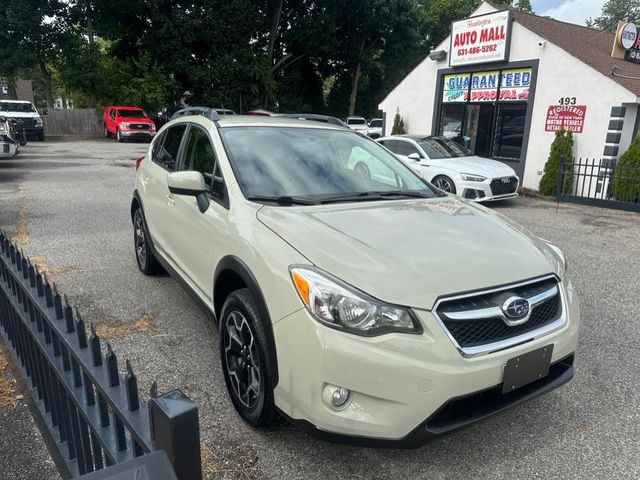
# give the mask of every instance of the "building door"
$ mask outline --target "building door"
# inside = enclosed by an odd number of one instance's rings
[[[464,138],[467,147],[476,155],[486,157],[490,157],[493,126],[494,104],[468,104],[466,109]]]

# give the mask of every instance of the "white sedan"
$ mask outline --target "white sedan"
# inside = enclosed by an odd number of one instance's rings
[[[442,137],[410,135],[382,137],[376,140],[412,168],[422,177],[441,190],[450,193],[459,195],[467,199],[480,202],[516,197],[520,181],[514,170],[501,162],[473,155],[468,149],[449,139]]]

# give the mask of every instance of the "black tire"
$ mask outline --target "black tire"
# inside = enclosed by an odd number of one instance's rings
[[[39,142],[40,141],[43,142],[45,141],[45,137],[44,133],[39,133],[37,138]]]
[[[261,319],[257,305],[249,289],[244,288],[231,293],[224,302],[219,320],[219,343],[220,355],[225,382],[231,400],[240,417],[253,427],[265,427],[271,424],[277,416],[274,400],[272,381],[269,375],[270,367],[266,327]],[[251,386],[255,381],[257,385]]]
[[[354,168],[354,172],[360,176],[364,178],[371,178],[371,175],[369,167],[363,162],[359,162],[355,164]]]
[[[107,129],[106,125],[104,125],[103,128],[103,132],[104,138],[110,138],[111,136],[111,135]]]
[[[456,194],[456,188],[455,184],[452,179],[444,175],[439,175],[434,178],[431,183],[437,188],[446,193]]]
[[[154,255],[149,246],[148,239],[148,234],[146,227],[142,210],[138,207],[134,213],[133,218],[134,240],[134,246],[137,264],[140,271],[146,275],[154,275],[162,272],[163,268]]]
[[[123,143],[124,142],[124,138],[121,135],[121,133],[119,129],[117,129],[116,132],[116,138],[119,143]]]

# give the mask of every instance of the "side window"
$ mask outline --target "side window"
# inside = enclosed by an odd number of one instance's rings
[[[396,142],[398,143],[397,151],[393,152],[402,155],[407,156],[413,153],[419,154],[419,152],[415,146],[409,142],[405,141],[400,141]]]
[[[110,115],[111,119],[115,119],[116,115],[116,109],[111,109],[110,111]]]
[[[159,163],[159,159],[165,137],[166,131],[165,131],[155,137],[153,141],[152,152],[152,156],[151,160],[155,163]]]
[[[208,135],[204,130],[194,125],[192,125],[189,131],[185,149],[181,165],[179,169],[189,171],[197,171],[203,174],[207,188],[211,193],[214,175],[214,168],[216,161],[214,150]]]
[[[398,154],[398,146],[399,142],[395,140],[387,140],[383,142],[383,145],[395,154]]]
[[[175,171],[176,167],[177,156],[183,135],[186,129],[186,124],[179,124],[168,129],[164,134],[164,140],[158,153],[156,163],[170,171]]]

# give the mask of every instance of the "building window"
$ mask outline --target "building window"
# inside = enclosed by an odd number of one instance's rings
[[[525,68],[496,70],[448,74],[443,77],[442,105],[440,113],[438,134],[455,140],[469,149],[476,155],[517,160],[521,158],[525,123],[532,72],[530,67]]]

